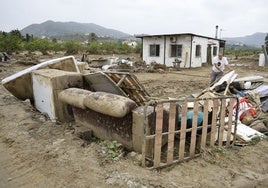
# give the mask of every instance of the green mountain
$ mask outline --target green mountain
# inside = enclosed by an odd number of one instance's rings
[[[260,48],[264,43],[267,33],[264,33],[258,32],[251,35],[249,35],[242,37],[234,37],[224,38],[222,39],[227,41],[225,42],[230,45],[238,45],[242,46],[244,45],[249,46],[256,47]]]
[[[33,24],[26,27],[21,30],[22,35],[30,34],[31,35],[38,37],[53,37],[71,35],[87,35],[91,33],[95,33],[98,37],[108,37],[117,39],[124,38],[128,38],[132,36],[130,35],[117,30],[111,29],[106,28],[95,24],[93,23],[88,23],[66,22],[55,22],[50,20],[39,24]]]

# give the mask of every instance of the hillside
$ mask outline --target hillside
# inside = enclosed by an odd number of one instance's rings
[[[226,43],[232,45],[244,45],[256,47],[260,47],[264,44],[265,38],[267,34],[268,33],[264,33],[258,32],[251,35],[249,35],[242,37],[236,37],[222,38],[227,41],[226,42]]]
[[[24,35],[29,34],[38,37],[46,36],[47,37],[63,36],[68,35],[77,35],[75,34],[86,35],[91,33],[95,33],[97,36],[101,37],[122,38],[127,38],[131,36],[131,35],[122,32],[117,30],[111,29],[109,29],[93,23],[88,23],[66,22],[55,22],[50,20],[39,24],[33,24],[28,26],[21,30],[21,33]]]

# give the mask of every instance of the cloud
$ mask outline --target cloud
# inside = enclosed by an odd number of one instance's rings
[[[268,0],[226,0],[222,1],[208,0],[197,0],[193,1],[179,0],[92,0],[48,0],[44,1],[28,0],[10,0],[1,2],[2,8],[0,12],[0,30],[9,31],[16,28],[21,29],[33,23],[40,23],[47,20],[62,21],[73,21],[87,23],[94,23],[106,27],[119,30],[127,33],[134,34],[146,33],[150,34],[173,33],[188,32],[210,36],[215,36],[215,25],[218,25],[223,31],[224,36],[241,36],[258,32],[268,32],[267,18],[268,14],[267,8],[268,4]]]

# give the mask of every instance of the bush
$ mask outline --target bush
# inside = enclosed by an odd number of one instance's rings
[[[22,50],[26,50],[30,52],[39,51],[44,55],[46,55],[48,51],[52,51],[56,52],[65,50],[67,55],[76,54],[80,51],[86,50],[92,54],[117,54],[136,53],[140,53],[142,48],[141,43],[135,48],[132,47],[117,41],[117,42],[113,41],[109,41],[101,42],[97,40],[99,39],[93,32],[90,36],[89,44],[86,45],[73,40],[68,41],[64,43],[58,43],[56,38],[54,38],[50,41],[49,39],[45,38],[44,39],[38,38],[34,38],[32,35],[26,34],[26,38],[22,36],[19,30],[14,30],[9,33],[4,32],[0,32],[0,50],[9,53],[18,52]]]
[[[23,44],[21,38],[18,37],[18,36],[10,34],[5,34],[7,35],[1,34],[0,37],[0,51],[2,51],[6,52],[10,54],[13,52],[19,51],[23,49]]]
[[[35,38],[33,41],[25,43],[24,45],[26,50],[28,50],[30,52],[36,51],[40,51],[43,55],[47,55],[47,50],[48,52],[51,48],[50,42],[46,39]]]
[[[83,49],[82,45],[73,40],[69,40],[71,41],[68,41],[63,44],[64,48],[66,51],[66,55],[76,54],[81,50]]]

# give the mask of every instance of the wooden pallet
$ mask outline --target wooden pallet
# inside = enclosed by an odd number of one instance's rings
[[[216,145],[220,147],[225,146],[229,147],[233,144],[231,135],[231,131],[233,122],[233,105],[237,99],[225,97],[223,98],[199,99],[189,99],[182,101],[177,100],[167,101],[155,101],[153,102],[155,110],[154,131],[152,135],[147,131],[145,132],[142,150],[142,165],[148,167],[148,160],[151,168],[157,168],[166,166],[172,164],[199,156],[206,148]],[[164,110],[168,111],[168,131],[164,133],[163,128],[165,117]],[[187,124],[187,114],[190,110],[193,112],[192,125],[190,128]],[[198,112],[200,112],[200,103],[202,103],[203,122],[198,126]],[[211,107],[209,104],[213,105],[212,117],[211,124],[208,124],[209,111]],[[149,144],[153,149],[153,155],[148,156],[149,151],[145,151]],[[181,126],[177,126],[178,115],[181,114]],[[188,108],[188,102],[193,102],[194,104],[193,110]],[[226,112],[228,112],[229,121],[225,123]],[[167,144],[164,144],[166,135],[167,137]],[[143,129],[148,131],[148,126]],[[228,101],[228,108],[225,107]],[[166,106],[170,106],[167,110]],[[226,138],[223,137],[227,134]],[[165,105],[166,102],[169,105]],[[236,118],[234,122],[238,119]]]
[[[149,101],[149,95],[144,88],[139,82],[134,74],[130,73],[118,72],[104,72],[104,74],[108,76],[116,85],[118,87],[126,94],[126,96],[133,100],[139,105],[143,105],[147,102]]]

